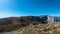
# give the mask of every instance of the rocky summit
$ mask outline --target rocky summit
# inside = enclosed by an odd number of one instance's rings
[[[28,31],[29,32],[28,30],[30,29],[32,29],[32,30],[42,30],[41,32],[44,32],[45,31],[44,28],[45,28],[45,26],[42,26],[47,24],[51,24],[46,26],[47,29],[46,30],[50,30],[47,28],[50,27],[50,26],[52,23],[56,23],[56,19],[53,17],[52,16],[44,15],[44,16],[21,16],[21,17],[8,17],[8,18],[3,18],[3,19],[0,19],[0,31],[2,33],[2,32],[11,32],[11,31],[14,31],[23,28],[23,31],[26,31],[27,32]],[[31,28],[28,28],[28,30],[25,30],[25,28],[27,28],[27,27],[31,27]],[[42,29],[36,29],[36,28],[42,28]],[[37,27],[35,28],[35,25],[37,25]],[[31,31],[31,32],[35,32],[35,31]],[[42,25],[41,27],[40,25]],[[39,24],[41,24],[39,25]],[[44,24],[42,25],[42,24]],[[32,26],[32,25],[34,25]],[[56,26],[54,25],[54,26]],[[39,26],[39,27],[38,26]],[[32,28],[33,27],[33,28]],[[42,28],[43,27],[43,28]],[[55,27],[54,27],[55,28]],[[48,32],[47,32],[48,33]],[[51,32],[50,32],[51,33]],[[29,33],[28,34],[29,34]]]

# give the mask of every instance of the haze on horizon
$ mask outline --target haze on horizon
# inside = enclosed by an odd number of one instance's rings
[[[60,0],[0,0],[0,18],[6,17],[17,16],[23,16],[36,15],[47,15],[56,16],[60,16]]]

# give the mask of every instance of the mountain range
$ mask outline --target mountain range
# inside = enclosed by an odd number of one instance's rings
[[[60,21],[60,17],[54,17],[52,18],[52,16],[45,15],[43,16],[26,16],[16,17],[12,17],[4,18],[0,19],[0,32],[7,32],[16,30],[20,28],[25,27],[31,24],[35,25],[40,24],[47,24],[48,22],[46,21],[52,22],[52,19],[53,21],[53,22],[56,21],[54,22],[58,21],[59,22]],[[54,18],[55,19],[53,19],[53,18]]]

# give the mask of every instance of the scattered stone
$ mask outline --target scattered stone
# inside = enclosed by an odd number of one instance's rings
[[[30,29],[32,28],[27,28]]]
[[[58,28],[57,31],[60,31],[60,28]]]
[[[45,29],[40,29],[42,31]]]
[[[35,28],[32,30],[37,30]]]
[[[53,30],[48,32],[50,33],[51,34],[55,31]]]
[[[35,26],[32,26],[33,29]]]

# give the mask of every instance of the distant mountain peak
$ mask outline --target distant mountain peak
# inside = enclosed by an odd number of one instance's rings
[[[54,23],[55,19],[56,18],[48,15],[43,15],[39,16],[28,16],[16,17],[12,17],[4,18],[0,20],[0,26],[1,24],[0,29],[1,27],[0,32],[3,32],[6,31],[4,32],[8,31],[12,31],[19,28],[27,26],[31,24],[35,25],[39,24],[43,24]],[[12,26],[13,26],[13,27],[12,28]]]

